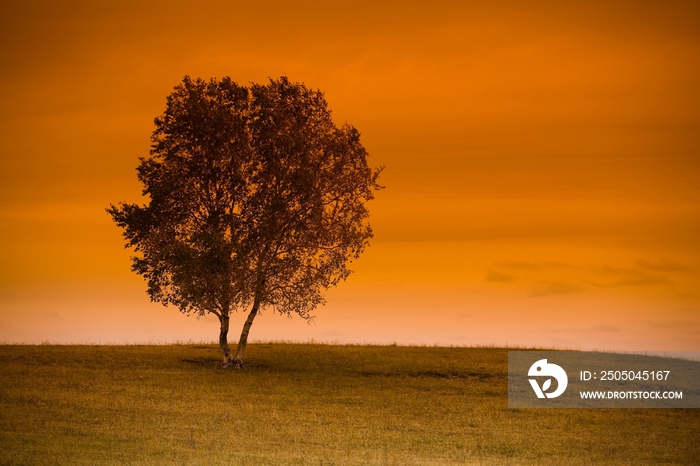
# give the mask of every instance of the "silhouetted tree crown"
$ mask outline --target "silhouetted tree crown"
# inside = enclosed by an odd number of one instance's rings
[[[260,308],[271,308],[285,315],[296,314],[309,320],[311,311],[324,301],[323,291],[349,276],[348,262],[358,257],[372,236],[365,204],[374,197],[380,169],[370,169],[358,130],[349,125],[335,126],[323,94],[284,78],[248,87],[238,85],[229,78],[206,80],[185,78],[168,97],[165,113],[156,118],[150,158],[141,158],[137,173],[149,202],[145,205],[120,203],[107,209],[136,253],[131,269],[145,278],[151,300],[175,305],[185,314],[215,313],[221,322],[220,340],[226,365],[240,366],[250,326]],[[236,360],[232,361],[226,337],[230,312],[251,308],[239,344]]]

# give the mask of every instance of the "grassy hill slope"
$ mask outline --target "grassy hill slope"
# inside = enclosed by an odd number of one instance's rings
[[[504,464],[626,464],[695,464],[700,455],[700,410],[643,409],[564,409],[516,410],[507,408],[507,349],[370,346],[339,346],[300,344],[251,344],[248,349],[248,367],[239,371],[218,369],[219,349],[215,346],[188,345],[154,346],[0,346],[0,464],[16,465],[55,464],[61,465],[132,464],[352,465],[357,464],[397,465]]]

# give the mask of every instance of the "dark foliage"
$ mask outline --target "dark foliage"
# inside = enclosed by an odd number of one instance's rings
[[[151,300],[175,305],[186,314],[214,313],[221,320],[224,339],[230,312],[250,308],[250,316],[238,347],[241,356],[252,320],[260,308],[272,308],[285,315],[296,314],[308,320],[314,308],[324,302],[323,291],[349,276],[348,262],[360,255],[372,235],[365,203],[373,198],[380,169],[371,170],[357,130],[349,124],[336,128],[322,93],[282,78],[263,85],[240,86],[228,78],[207,81],[186,77],[168,98],[165,113],[156,119],[150,158],[142,158],[137,172],[149,202],[145,205],[120,203],[107,209],[135,252],[132,269],[146,279]]]

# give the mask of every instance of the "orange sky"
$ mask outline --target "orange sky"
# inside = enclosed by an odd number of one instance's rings
[[[250,338],[364,342],[524,345],[641,350],[700,350],[700,5],[696,2],[470,2],[351,2],[335,7],[327,2],[118,3],[30,1],[0,4],[0,245],[0,342],[168,342],[178,340],[215,340],[217,319],[196,320],[149,302],[142,279],[129,271],[129,254],[104,208],[118,201],[138,202],[137,158],[148,154],[153,118],[163,111],[166,97],[185,74],[202,78],[229,76],[243,84],[283,75],[324,91],[337,123],[349,122],[360,130],[373,165],[387,165],[381,181],[387,186],[370,206],[375,237],[349,280],[327,294],[328,305],[318,310],[314,325],[265,313],[253,326]],[[235,341],[244,315],[238,315],[230,338]]]

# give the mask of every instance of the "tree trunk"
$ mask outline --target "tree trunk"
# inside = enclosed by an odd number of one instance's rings
[[[229,329],[229,316],[226,312],[219,317],[220,321],[220,332],[219,343],[223,352],[223,367],[230,367],[233,361],[232,354],[229,346],[227,337]]]
[[[237,352],[235,357],[231,364],[232,367],[238,368],[242,368],[243,364],[242,361],[244,356],[247,343],[248,335],[254,319],[258,312],[259,304],[255,302],[244,324],[239,341],[237,348]]]

